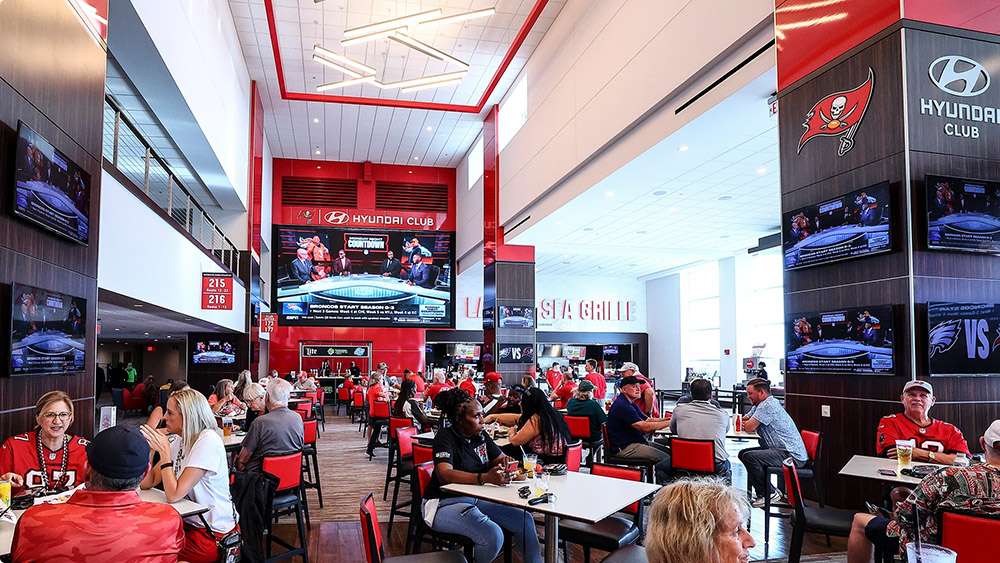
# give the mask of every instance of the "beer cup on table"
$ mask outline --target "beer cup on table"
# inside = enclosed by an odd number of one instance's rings
[[[10,506],[12,494],[12,484],[10,480],[6,479],[0,479],[0,512]]]
[[[914,446],[914,442],[910,440],[896,440],[896,447],[898,468],[901,469],[909,467],[912,462],[912,451]]]
[[[908,563],[956,563],[957,559],[957,554],[955,551],[936,545],[924,543],[920,544],[920,550],[919,559],[916,550],[917,547],[915,542],[910,542],[906,546],[907,559]]]

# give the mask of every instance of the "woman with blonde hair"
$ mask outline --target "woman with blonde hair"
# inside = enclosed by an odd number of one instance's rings
[[[749,549],[755,546],[755,541],[743,525],[747,520],[749,509],[744,494],[720,481],[707,479],[703,480],[679,480],[665,487],[657,493],[652,503],[646,537],[647,556],[650,563],[746,563],[749,559]]]
[[[159,460],[154,464],[141,485],[144,490],[161,484],[168,503],[186,498],[208,507],[209,511],[203,515],[210,529],[206,530],[199,516],[185,518],[185,546],[178,559],[194,563],[218,561],[220,555],[215,541],[237,530],[238,519],[229,488],[229,472],[224,444],[211,409],[203,394],[189,388],[173,393],[168,400],[164,418],[169,437],[144,424],[140,429],[151,447],[151,454],[159,454]]]
[[[69,395],[62,391],[49,391],[38,399],[35,409],[36,430],[9,437],[0,448],[0,479],[11,481],[15,494],[27,488],[41,488],[45,490],[61,490],[74,487],[86,480],[87,455],[86,450],[87,440],[71,435],[67,431],[74,421],[74,405]]]
[[[234,395],[238,398],[244,398],[246,387],[254,382],[250,370],[242,370],[238,376],[234,388]]]

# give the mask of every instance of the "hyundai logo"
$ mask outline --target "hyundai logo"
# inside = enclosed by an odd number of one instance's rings
[[[325,222],[335,225],[339,225],[346,224],[349,220],[349,214],[345,212],[341,211],[332,211],[325,214],[324,218]]]
[[[929,79],[941,90],[952,95],[963,97],[969,97],[981,94],[988,89],[991,79],[989,74],[982,64],[967,57],[955,55],[939,57],[928,66]]]

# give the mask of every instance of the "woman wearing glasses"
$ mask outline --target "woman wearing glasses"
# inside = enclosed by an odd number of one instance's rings
[[[87,440],[67,434],[67,430],[73,421],[73,404],[71,398],[63,391],[49,391],[36,402],[36,429],[30,432],[9,437],[0,448],[0,479],[10,481],[15,495],[26,489],[54,490],[74,487],[86,480],[85,469],[87,461],[86,452]]]

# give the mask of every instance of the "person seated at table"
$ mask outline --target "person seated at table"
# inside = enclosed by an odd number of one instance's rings
[[[537,454],[543,463],[563,463],[565,459],[565,448],[570,439],[570,434],[563,418],[552,406],[541,389],[533,388],[526,393],[521,402],[521,414],[499,414],[486,417],[486,422],[496,422],[512,428],[508,436],[510,444],[506,451],[512,454],[520,454],[522,447],[529,453]]]
[[[848,563],[859,563],[871,561],[874,544],[890,554],[897,550],[905,558],[905,544],[918,539],[923,543],[939,543],[939,512],[944,509],[993,517],[1000,512],[1000,420],[994,420],[979,441],[985,453],[985,463],[967,467],[949,466],[928,476],[904,499],[896,503],[891,518],[863,513],[855,514],[848,542]],[[985,543],[983,549],[991,549]],[[920,521],[915,520],[918,513]]]
[[[236,397],[240,398],[244,397],[244,392],[247,386],[254,382],[250,370],[242,370],[238,376],[234,388],[234,393]]]
[[[520,385],[526,390],[536,386],[536,380],[535,375],[531,374],[527,374],[522,376]]]
[[[42,395],[36,403],[35,410],[36,429],[29,432],[12,436],[6,439],[0,447],[0,479],[11,481],[13,494],[19,494],[25,489],[61,490],[75,487],[85,479],[85,469],[87,465],[86,440],[67,433],[74,420],[74,405],[69,395],[62,391],[51,391]]]
[[[640,395],[634,401],[644,415],[655,418],[659,417],[659,410],[656,403],[655,396],[655,390],[649,379],[641,373],[637,365],[631,362],[625,362],[619,370],[619,373],[622,378],[633,377],[638,378],[640,385]]]
[[[378,401],[389,403],[389,393],[384,386],[384,377],[374,371],[366,394],[369,416],[369,421],[368,425],[371,432],[367,445],[366,452],[369,457],[374,456],[374,448],[379,445],[379,439],[382,429],[388,425],[388,419],[378,418],[374,417],[374,405]]]
[[[571,371],[567,370],[563,373],[562,379],[557,388],[549,394],[548,399],[553,402],[556,409],[560,409],[565,408],[569,400],[573,397],[576,392],[577,385]]]
[[[415,388],[415,392],[423,396],[425,389],[425,383],[421,375],[420,377],[409,369],[403,369],[403,380],[406,381],[408,380],[413,382]]]
[[[216,384],[214,393],[208,397],[208,402],[214,414],[221,417],[236,416],[244,414],[247,406],[235,395],[235,389],[234,382],[229,379],[221,379]]]
[[[749,516],[749,508],[742,492],[718,481],[704,480],[681,480],[664,487],[656,495],[651,504],[648,526],[645,538],[646,554],[649,562],[662,563],[686,563],[701,562],[724,563],[746,563],[749,559],[749,549],[755,547],[755,541],[744,525]]]
[[[414,381],[411,379],[406,379],[401,384],[400,391],[392,406],[391,413],[393,417],[400,418],[407,418],[413,421],[414,425],[421,429],[428,430],[431,428],[432,424],[424,412],[420,402],[415,398],[416,388]]]
[[[248,429],[255,419],[262,415],[266,412],[266,389],[257,383],[250,383],[244,391],[243,398],[247,406],[246,418],[242,425],[243,429]]]
[[[912,457],[914,461],[937,463],[948,465],[953,464],[957,453],[970,454],[966,441],[960,430],[950,423],[930,418],[928,412],[936,401],[931,383],[921,380],[910,380],[904,386],[901,399],[904,410],[901,414],[889,415],[880,419],[876,435],[876,450],[880,456],[896,458],[896,440],[908,440],[913,444]]]
[[[463,378],[458,387],[473,397],[477,396],[478,392],[478,389],[474,380],[475,372],[472,370],[467,370],[464,375]]]
[[[174,436],[168,437],[145,425],[140,428],[151,449],[152,457],[158,459],[141,483],[143,490],[161,485],[168,503],[186,498],[207,507],[209,511],[199,516],[192,516],[184,519],[185,544],[179,556],[180,560],[193,563],[218,561],[219,557],[216,536],[220,539],[237,529],[237,516],[230,493],[228,464],[223,440],[208,402],[200,392],[190,388],[173,393],[168,400],[165,418],[167,431]],[[212,530],[205,529],[202,517]]]
[[[505,465],[508,458],[483,430],[483,417],[480,403],[460,389],[451,389],[442,392],[437,398],[443,414],[450,424],[436,432],[433,444],[434,471],[423,500],[422,515],[427,524],[436,531],[455,534],[469,538],[474,544],[474,563],[491,563],[499,554],[504,542],[505,531],[512,536],[515,552],[522,554],[524,563],[538,563],[542,561],[536,527],[529,511],[467,496],[449,496],[441,487],[448,484],[463,484],[474,485],[491,484],[501,486],[508,483]]]
[[[593,398],[599,401],[603,401],[606,396],[607,382],[604,376],[596,370],[597,366],[596,360],[592,359],[588,359],[585,363],[585,375],[582,377],[594,385]]]
[[[803,440],[794,422],[779,402],[770,393],[770,381],[758,378],[747,381],[746,388],[747,396],[753,406],[747,415],[743,416],[743,429],[747,432],[758,432],[762,446],[743,450],[737,455],[747,470],[748,483],[756,493],[754,507],[764,507],[766,495],[770,495],[772,504],[784,502],[784,479],[778,479],[779,490],[773,490],[767,475],[768,468],[780,469],[784,459],[792,457],[797,467],[802,467],[808,459]]]
[[[505,410],[507,403],[507,398],[502,393],[502,376],[497,372],[490,372],[484,375],[483,394],[478,398],[483,407],[484,415],[497,414],[505,412],[520,412],[519,407],[517,411],[511,411]]]
[[[690,383],[691,402],[676,405],[670,418],[669,430],[679,438],[697,440],[713,440],[715,444],[715,475],[729,481],[731,477],[731,468],[726,449],[726,437],[730,422],[729,413],[711,403],[713,388],[709,379],[697,378]]]
[[[602,405],[593,397],[596,391],[593,382],[584,379],[577,388],[574,397],[567,402],[567,415],[585,417],[589,418],[590,434],[589,441],[602,440],[602,425],[607,422],[607,416]]]
[[[86,446],[89,462],[86,478],[86,488],[78,490],[63,504],[40,504],[29,508],[18,518],[13,535],[11,553],[13,561],[175,561],[185,542],[183,523],[177,510],[167,504],[142,501],[137,492],[140,483],[149,470],[149,446],[137,427],[114,426],[101,432]]]
[[[166,406],[166,401],[172,393],[189,387],[185,380],[179,380],[172,383],[168,389],[164,400],[162,404],[155,407],[147,418],[146,424],[152,428],[161,429],[163,424],[163,418]]]
[[[316,390],[317,386],[314,380],[310,378],[307,372],[303,371],[299,371],[293,389],[310,392]]]
[[[235,462],[236,469],[246,471],[259,471],[264,457],[300,452],[304,444],[304,426],[302,418],[287,407],[292,385],[285,381],[279,381],[269,386],[266,393],[266,405],[267,413],[257,417],[249,427]]]
[[[354,380],[354,376],[348,375],[344,380],[344,382],[340,385],[348,391],[349,397],[351,393],[356,384]]]
[[[433,381],[426,389],[426,396],[432,400],[432,402],[436,399],[437,395],[442,391],[450,387],[446,382],[445,373],[435,373]]]
[[[620,392],[612,404],[608,414],[607,429],[610,444],[605,445],[613,455],[628,459],[633,459],[639,463],[653,463],[657,481],[663,483],[669,479],[670,471],[670,457],[666,448],[646,439],[646,435],[665,428],[669,425],[669,419],[652,418],[645,415],[635,402],[642,397],[640,380],[633,376],[626,376],[619,381]]]

